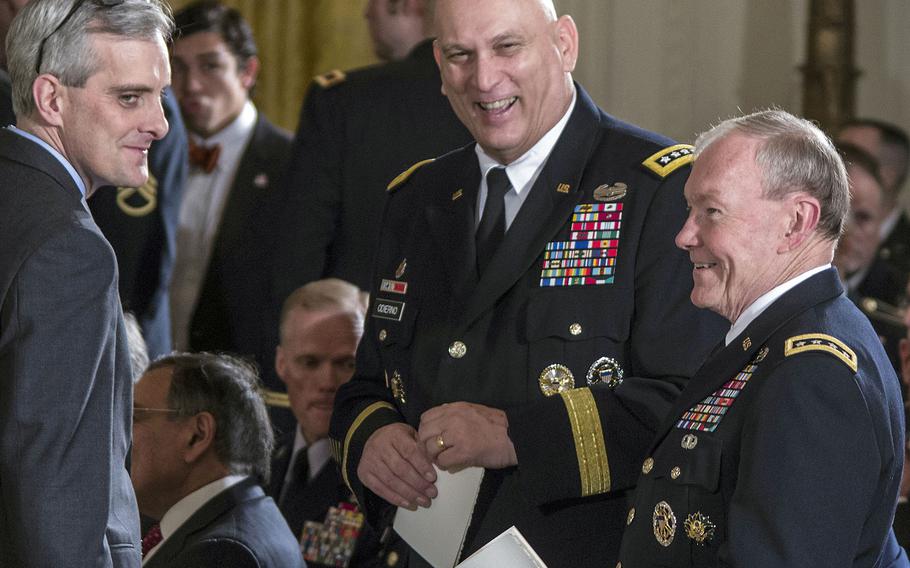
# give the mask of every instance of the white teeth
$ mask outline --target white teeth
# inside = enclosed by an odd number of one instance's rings
[[[478,103],[480,107],[484,110],[489,111],[499,110],[509,106],[517,100],[517,97],[511,97],[509,98],[503,99],[496,101],[484,103],[485,102]]]
[[[714,266],[714,263],[694,263],[694,265],[695,269],[699,269],[708,268]]]

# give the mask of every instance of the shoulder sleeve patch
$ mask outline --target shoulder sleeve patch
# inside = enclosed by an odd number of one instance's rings
[[[346,72],[336,69],[314,77],[314,81],[321,87],[325,89],[334,86],[343,82],[346,80]]]
[[[792,337],[786,340],[784,351],[785,357],[796,355],[800,353],[812,351],[821,351],[835,356],[848,366],[855,373],[857,370],[857,358],[855,352],[845,344],[839,340],[831,336],[824,334],[805,334]]]
[[[694,160],[694,146],[687,144],[678,144],[663,149],[655,153],[642,162],[644,166],[662,178],[666,177],[679,168],[690,163]]]
[[[434,161],[436,159],[432,158],[418,162],[397,176],[388,184],[387,189],[388,192],[392,192],[405,182],[416,170],[425,165]]]

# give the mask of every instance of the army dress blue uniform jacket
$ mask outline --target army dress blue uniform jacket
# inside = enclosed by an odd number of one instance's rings
[[[722,333],[722,322],[713,314],[695,309],[690,302],[691,264],[673,241],[686,216],[682,191],[691,149],[606,116],[579,87],[575,109],[527,198],[480,280],[476,277],[474,244],[475,218],[480,172],[473,144],[414,170],[391,194],[386,205],[367,326],[359,349],[355,377],[338,391],[331,433],[344,475],[373,523],[388,505],[361,485],[355,474],[365,441],[377,428],[399,421],[416,427],[423,412],[444,402],[467,401],[506,410],[519,466],[486,472],[463,552],[464,558],[514,523],[549,566],[602,566],[616,560],[626,507],[626,491],[636,482],[638,466],[661,418]],[[585,276],[571,275],[565,267],[594,260],[601,264]],[[621,368],[626,380],[613,391],[608,384]],[[555,389],[562,380],[562,393],[545,397],[541,385]]]
[[[898,381],[867,318],[846,298],[834,268],[808,278],[783,295],[699,370],[672,410],[641,469],[642,474],[628,516],[621,556],[622,568],[710,566],[764,567],[867,567],[907,565],[902,551],[898,560],[894,549],[883,551],[895,511],[903,454],[903,419]]]

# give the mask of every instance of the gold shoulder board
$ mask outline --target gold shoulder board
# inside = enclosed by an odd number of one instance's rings
[[[812,351],[821,351],[835,356],[848,366],[855,373],[857,370],[857,358],[855,352],[845,344],[839,340],[829,335],[823,334],[805,334],[792,337],[786,340],[784,352],[786,358],[800,353]]]
[[[346,80],[346,72],[336,69],[314,77],[314,81],[323,88],[325,89],[341,83]]]
[[[261,394],[266,405],[274,407],[285,408],[290,408],[290,402],[287,394],[281,392],[263,389]]]
[[[388,192],[392,192],[405,182],[416,170],[425,165],[434,161],[436,159],[426,159],[413,165],[397,176],[388,184],[387,189]]]
[[[694,146],[687,144],[677,144],[672,146],[665,148],[655,153],[642,162],[644,166],[655,173],[663,179],[679,168],[690,163],[694,160]]]

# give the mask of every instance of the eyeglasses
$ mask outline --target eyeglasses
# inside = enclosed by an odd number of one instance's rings
[[[37,74],[41,74],[40,70],[43,59],[43,53],[45,45],[48,39],[60,30],[73,16],[82,6],[86,1],[90,1],[100,7],[107,8],[111,8],[123,4],[125,0],[77,0],[63,19],[52,32],[43,38],[39,45],[38,55],[35,69]]]
[[[175,409],[163,408],[153,408],[147,407],[133,406],[133,418],[135,421],[138,416],[141,420],[141,417],[156,413],[169,414],[177,414],[179,411]]]

